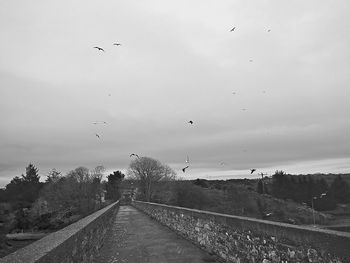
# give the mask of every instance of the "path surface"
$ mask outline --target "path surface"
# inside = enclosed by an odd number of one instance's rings
[[[121,263],[125,262],[134,263],[145,262],[158,263],[165,263],[169,262],[176,263],[218,262],[211,256],[188,241],[182,238],[166,227],[158,223],[143,213],[131,206],[121,206],[117,215],[113,226],[106,239],[105,245],[101,248],[100,255],[94,262],[103,263]]]

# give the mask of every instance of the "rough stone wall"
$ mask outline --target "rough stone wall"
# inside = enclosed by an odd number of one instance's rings
[[[260,263],[273,263],[277,262],[290,263],[303,262],[346,263],[350,263],[350,234],[341,232],[316,229],[269,221],[215,213],[191,209],[144,202],[134,201],[133,205],[147,214],[159,222],[174,230],[187,239],[200,246],[204,249],[217,255],[227,262],[232,262],[243,263],[247,262]]]
[[[99,249],[103,246],[103,242],[107,232],[112,225],[119,207],[119,203],[116,202],[70,225],[65,228],[51,234],[3,258],[0,258],[0,263],[35,263],[54,263],[59,262],[66,263],[93,262],[94,257],[98,255]]]

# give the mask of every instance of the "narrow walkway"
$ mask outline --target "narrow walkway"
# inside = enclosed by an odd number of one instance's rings
[[[148,262],[155,263],[168,263],[166,262],[179,263],[216,262],[214,258],[188,241],[182,238],[163,225],[159,224],[143,213],[130,206],[121,206],[118,213],[114,224],[106,239],[105,245],[101,249],[100,256],[93,262],[104,263],[121,263],[125,262],[134,263]]]

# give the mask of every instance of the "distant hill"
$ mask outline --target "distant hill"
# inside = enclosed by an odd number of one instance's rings
[[[350,173],[346,174],[329,174],[317,173],[315,174],[308,174],[305,176],[310,176],[318,179],[323,178],[325,179],[328,185],[329,185],[333,182],[336,177],[340,176],[346,181],[350,184]],[[298,176],[303,176],[301,175],[295,175]]]
[[[241,216],[246,216],[256,218],[295,224],[304,224],[309,225],[313,223],[313,211],[310,207],[296,203],[291,200],[284,200],[276,198],[266,194],[258,194],[255,189],[257,179],[253,180],[245,179],[215,180],[198,179],[189,181],[177,181],[173,183],[165,183],[155,190],[152,200],[154,202],[191,208],[215,212]],[[316,224],[327,224],[328,218],[325,214],[316,211],[314,212]]]

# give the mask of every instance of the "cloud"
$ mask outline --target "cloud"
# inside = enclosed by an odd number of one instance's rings
[[[68,171],[82,165],[92,168],[103,163],[109,170],[126,168],[130,160],[128,156],[132,152],[159,159],[179,170],[188,154],[193,161],[192,171],[196,171],[196,175],[225,171],[238,175],[250,167],[269,168],[289,165],[299,167],[299,163],[324,161],[335,170],[347,166],[341,161],[350,157],[347,136],[350,130],[348,115],[350,109],[348,84],[350,80],[349,67],[348,6],[344,0],[331,3],[326,1],[260,2],[251,1],[239,2],[224,1],[215,3],[209,1],[175,2],[153,0],[147,3],[106,1],[103,5],[93,1],[60,2],[52,3],[41,1],[31,4],[14,1],[4,3],[0,11],[0,28],[5,40],[0,43],[0,49],[7,51],[0,54],[0,137],[0,178],[10,178],[21,173],[29,162],[36,164],[44,175],[51,168]],[[104,54],[92,48],[99,44],[107,50]],[[108,125],[92,125],[95,120],[107,121]],[[228,164],[224,167],[217,166],[222,160]],[[237,26],[236,32],[228,32],[232,26]],[[115,47],[113,42],[120,42],[123,46]],[[189,125],[187,120],[193,120],[195,125]],[[101,135],[100,141],[94,133]]]

